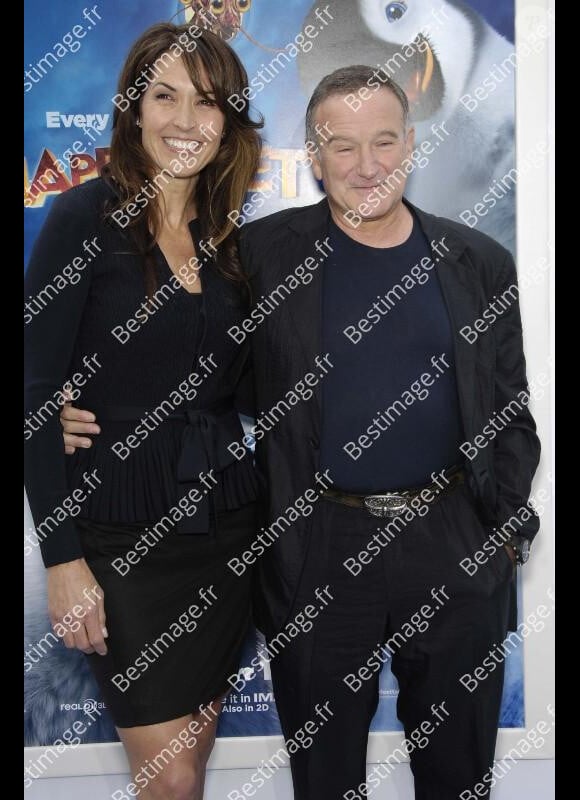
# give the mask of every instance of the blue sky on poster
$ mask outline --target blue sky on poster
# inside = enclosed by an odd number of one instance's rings
[[[97,12],[103,17],[82,40],[80,50],[65,57],[37,84],[26,95],[25,135],[28,147],[42,146],[46,137],[43,111],[53,109],[68,113],[110,112],[117,76],[127,51],[127,46],[149,25],[172,17],[180,4],[172,0],[158,2],[124,3],[120,6],[109,1],[97,4]],[[35,63],[78,23],[86,23],[82,16],[85,2],[72,3],[68,0],[54,0],[49,4],[36,0],[28,0],[25,4],[25,68]],[[289,0],[276,4],[274,13],[268,0],[254,0],[251,9],[243,18],[244,29],[267,48],[282,48],[290,42],[301,29],[305,16],[314,4],[309,0]],[[278,99],[284,107],[285,114],[296,113],[299,117],[303,112],[303,99],[295,68],[288,68],[276,78],[275,96],[265,96],[258,99],[267,101],[264,108],[257,107],[266,115],[272,116],[271,100]],[[495,3],[488,0],[472,0],[470,5],[478,11],[503,35],[513,41],[513,5],[511,1]],[[253,44],[240,33],[232,43],[245,65],[249,75],[253,75],[262,63],[268,63],[274,54]],[[71,131],[51,131],[51,143],[60,145],[60,139],[64,140],[63,151],[68,144],[66,137]]]

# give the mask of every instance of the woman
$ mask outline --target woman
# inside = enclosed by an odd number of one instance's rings
[[[86,653],[127,753],[134,781],[143,800],[202,798],[206,763],[214,741],[221,699],[229,688],[227,677],[236,672],[249,618],[250,570],[238,578],[226,563],[246,548],[255,531],[256,479],[249,459],[235,460],[227,446],[244,435],[232,400],[244,370],[245,354],[226,332],[244,317],[244,283],[236,253],[235,228],[227,214],[240,206],[260,160],[259,124],[227,101],[247,85],[246,73],[234,52],[213,33],[160,23],[147,30],[132,47],[118,83],[110,163],[101,176],[57,196],[35,245],[26,277],[25,295],[34,297],[49,285],[56,289],[40,313],[26,325],[27,414],[25,418],[26,486],[47,573],[49,614],[53,627],[64,631],[64,643]],[[92,447],[77,450],[65,465],[58,413],[64,400],[63,388],[96,411],[100,433]],[[161,771],[144,768],[166,747],[173,754]],[[79,274],[76,282],[59,280],[66,264]],[[82,506],[80,517],[72,518],[71,497]]]

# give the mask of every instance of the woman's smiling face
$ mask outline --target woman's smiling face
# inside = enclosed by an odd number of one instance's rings
[[[140,122],[143,147],[160,171],[166,170],[177,178],[192,178],[216,157],[221,141],[225,122],[225,115],[212,100],[204,97],[197,91],[182,60],[178,57],[159,70],[155,80],[143,95],[140,111]],[[201,85],[211,94],[211,86],[204,69],[200,73]]]

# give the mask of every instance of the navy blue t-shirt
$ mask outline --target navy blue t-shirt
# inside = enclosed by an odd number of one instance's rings
[[[354,492],[368,492],[418,486],[432,482],[431,473],[460,462],[461,424],[455,373],[451,324],[428,242],[416,217],[408,240],[400,245],[387,248],[373,248],[353,240],[331,221],[329,233],[333,250],[325,267],[323,295],[323,344],[333,366],[324,380],[321,449],[321,467],[330,469],[336,488]]]

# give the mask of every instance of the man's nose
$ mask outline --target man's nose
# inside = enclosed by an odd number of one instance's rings
[[[363,148],[359,153],[358,171],[360,176],[366,179],[370,179],[376,175],[380,166],[371,148]]]

